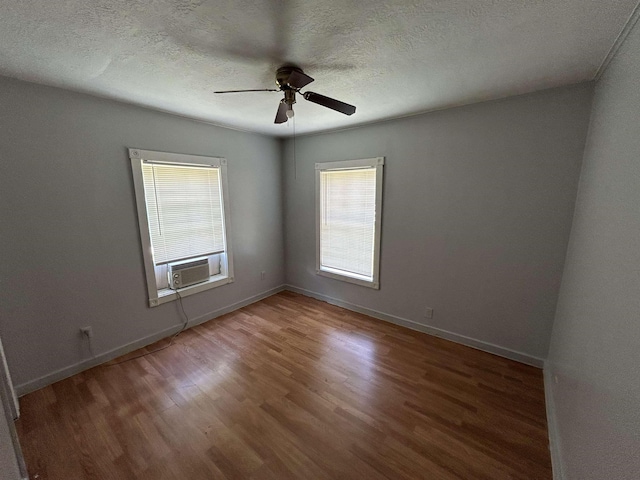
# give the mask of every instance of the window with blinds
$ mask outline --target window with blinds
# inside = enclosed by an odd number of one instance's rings
[[[382,172],[383,158],[316,164],[317,174],[317,273],[375,288],[379,288],[378,275],[381,203]]]
[[[224,252],[224,226],[219,168],[200,166],[189,166],[166,164],[158,164],[144,161],[142,167],[148,223],[155,266]]]
[[[129,149],[133,175],[142,247],[150,306],[155,306],[178,298],[176,291],[169,288],[168,277],[169,265],[194,259],[207,258],[209,265],[209,279],[180,289],[180,296],[186,296],[234,281],[231,247],[226,228],[229,221],[226,174],[227,162],[222,158],[208,157]]]

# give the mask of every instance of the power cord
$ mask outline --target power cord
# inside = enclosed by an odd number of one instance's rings
[[[81,327],[80,330],[81,334],[82,332],[83,339],[86,339],[87,341],[88,348],[91,355],[91,357],[95,359],[96,355],[93,349],[92,339],[93,335],[92,327],[91,326],[87,326],[85,327]]]
[[[175,339],[187,328],[189,320],[188,316],[185,311],[180,293],[177,289],[175,292],[178,297],[181,310],[184,318],[184,322],[181,329],[171,337],[169,344],[162,347],[149,352],[144,353],[115,363],[111,363],[104,365],[109,367],[118,365],[140,358],[147,356],[166,349],[170,347],[174,344]]]

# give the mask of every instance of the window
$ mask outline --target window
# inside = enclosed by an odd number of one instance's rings
[[[316,270],[318,274],[373,288],[379,289],[379,267],[382,185],[384,158],[378,158],[316,164],[316,227],[317,233]]]
[[[129,149],[133,175],[150,306],[155,306],[177,298],[176,291],[169,288],[168,270],[172,264],[201,260],[206,279],[206,262],[209,267],[209,279],[178,290],[182,297],[228,283],[233,282],[233,267],[230,243],[227,232],[229,222],[227,200],[226,159]]]

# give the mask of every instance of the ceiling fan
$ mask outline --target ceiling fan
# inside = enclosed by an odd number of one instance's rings
[[[227,93],[259,92],[263,91],[276,92],[284,92],[284,97],[280,102],[275,119],[274,123],[279,124],[284,123],[290,118],[294,116],[293,106],[296,102],[296,93],[300,93],[306,100],[348,115],[352,115],[356,110],[355,106],[345,103],[317,93],[308,91],[303,93],[299,91],[315,79],[305,74],[301,68],[290,65],[286,65],[279,68],[276,72],[276,77],[275,82],[278,88],[274,89],[226,90],[228,91],[215,91],[216,94]]]

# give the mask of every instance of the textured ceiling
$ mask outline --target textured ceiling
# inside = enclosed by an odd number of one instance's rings
[[[241,88],[273,88],[275,68],[286,62],[296,63],[317,80],[307,88],[358,106],[351,118],[297,98],[295,124],[297,134],[336,129],[374,121],[592,79],[638,0],[392,0],[383,2],[343,0],[275,0],[255,1],[233,0],[2,0],[0,7],[0,74],[113,98],[219,124],[274,135],[291,135],[292,124],[273,125],[280,93],[212,94],[213,90]]]

